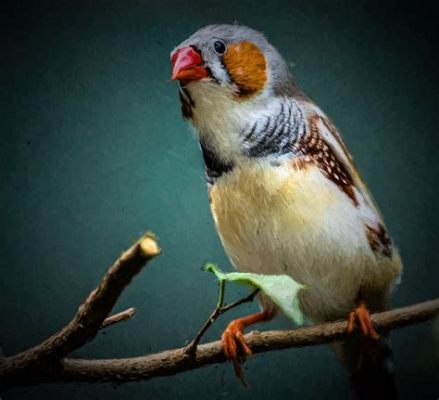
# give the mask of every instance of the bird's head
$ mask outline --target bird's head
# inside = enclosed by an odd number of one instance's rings
[[[247,131],[259,123],[263,126],[282,111],[282,100],[286,97],[294,97],[301,94],[293,82],[286,62],[261,33],[242,25],[209,25],[199,30],[176,47],[171,53],[172,79],[179,81],[180,96],[183,116],[191,120],[196,129],[203,149],[215,154],[216,159],[224,163],[236,163],[253,145],[249,140],[259,140],[261,135],[270,133],[256,127],[258,135],[248,135]]]
[[[238,102],[259,96],[267,96],[271,94],[287,90],[291,84],[291,78],[286,63],[274,47],[270,45],[264,35],[243,25],[209,25],[199,30],[179,45],[171,52],[172,74],[172,79],[180,82],[181,87],[188,89],[191,93],[204,88],[221,88],[223,93],[228,93],[234,100]],[[213,102],[218,93],[211,90]],[[208,96],[208,91],[204,90],[201,95]]]

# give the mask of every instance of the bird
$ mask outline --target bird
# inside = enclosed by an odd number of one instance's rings
[[[386,335],[379,335],[374,328],[370,314],[388,308],[391,293],[402,272],[402,261],[377,205],[333,122],[303,91],[295,81],[285,60],[263,34],[246,26],[234,23],[208,25],[198,30],[171,51],[172,80],[177,81],[183,117],[192,123],[201,149],[211,211],[221,242],[232,264],[238,271],[262,274],[287,274],[306,288],[300,291],[300,308],[310,322],[321,323],[342,319],[348,319],[348,340],[333,345],[336,354],[350,373],[352,397],[360,399],[377,398],[396,398],[397,392],[392,368],[390,347]],[[261,311],[230,322],[221,337],[224,354],[233,364],[237,376],[243,379],[241,364],[252,353],[243,335],[245,327],[272,319],[279,311],[270,299],[261,294],[259,300]]]

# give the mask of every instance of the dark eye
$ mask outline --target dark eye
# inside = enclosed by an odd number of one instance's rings
[[[219,54],[223,54],[226,50],[226,46],[225,43],[219,40],[218,40],[214,42],[214,46],[215,52]]]

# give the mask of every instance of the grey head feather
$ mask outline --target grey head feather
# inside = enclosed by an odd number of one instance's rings
[[[224,67],[221,59],[215,51],[213,45],[216,40],[221,40],[227,45],[244,41],[249,41],[255,43],[264,53],[268,61],[271,92],[276,95],[303,97],[303,95],[294,83],[287,64],[276,48],[269,43],[265,35],[244,25],[234,24],[215,24],[208,25],[198,30],[187,39],[174,48],[171,55],[180,48],[190,46],[196,47],[201,53],[204,60],[211,70],[214,77],[222,84],[231,84],[231,79]]]

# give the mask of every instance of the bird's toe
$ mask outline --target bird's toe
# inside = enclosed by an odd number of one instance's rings
[[[242,381],[245,386],[248,386],[248,384],[244,377],[242,369],[242,365],[245,360],[246,356],[252,355],[252,351],[246,342],[243,333],[243,328],[240,324],[235,321],[232,321],[225,330],[222,335],[222,345],[224,353],[227,359],[233,363],[235,373],[238,378]]]
[[[379,339],[379,335],[376,331],[373,325],[371,318],[370,313],[368,309],[364,303],[360,303],[358,307],[349,314],[348,323],[348,332],[351,333],[355,330],[354,329],[357,322],[361,331],[364,336],[369,337],[373,339]]]

